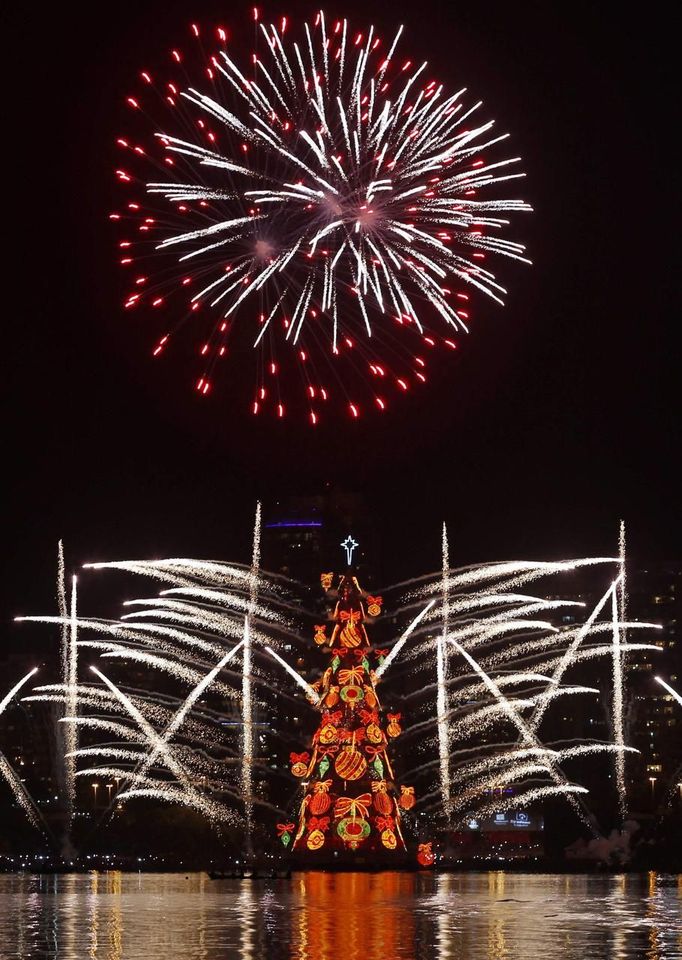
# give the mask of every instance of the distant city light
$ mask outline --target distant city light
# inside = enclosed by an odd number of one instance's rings
[[[322,521],[305,520],[301,521],[287,520],[270,523],[265,525],[267,529],[280,528],[317,528],[322,527]]]

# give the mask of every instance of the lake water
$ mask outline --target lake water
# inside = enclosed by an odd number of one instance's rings
[[[576,960],[669,960],[682,957],[682,876],[660,875],[571,876],[492,873],[443,874],[413,873],[352,874],[298,873],[289,881],[211,881],[206,875],[94,873],[68,876],[0,875],[0,959],[58,958],[62,960],[332,960]]]

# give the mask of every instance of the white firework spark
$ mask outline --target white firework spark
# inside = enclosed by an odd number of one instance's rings
[[[39,820],[35,806],[23,783],[17,775],[1,750],[0,751],[0,778],[4,780],[10,788],[17,804],[23,809],[33,826],[39,827]],[[0,701],[0,716],[4,712],[24,685],[38,672],[37,666],[27,673],[21,680],[16,683]]]
[[[557,794],[576,806],[584,791],[563,774],[562,763],[593,753],[604,753],[616,763],[633,749],[626,745],[614,712],[614,743],[572,740],[543,744],[539,733],[545,713],[561,698],[595,693],[595,688],[564,681],[574,664],[606,658],[612,663],[632,649],[658,649],[655,645],[624,643],[625,629],[648,629],[653,625],[625,622],[614,598],[622,601],[622,555],[553,562],[509,562],[452,570],[449,565],[447,532],[443,530],[441,570],[436,575],[388,589],[403,592],[392,608],[407,625],[375,674],[385,682],[388,669],[430,670],[434,678],[406,698],[421,703],[404,735],[419,738],[416,751],[436,758],[415,764],[414,775],[435,776],[419,800],[425,810],[435,806],[457,818],[483,810],[493,791],[509,784],[520,804]],[[201,809],[212,821],[234,817],[213,795],[221,795],[243,812],[247,838],[256,805],[269,806],[259,796],[257,776],[277,775],[258,768],[254,736],[254,712],[273,687],[273,658],[314,703],[317,692],[276,651],[305,643],[288,599],[296,593],[294,585],[260,570],[260,512],[257,508],[250,566],[184,559],[96,564],[152,577],[172,586],[159,597],[130,601],[135,610],[115,622],[78,617],[75,607],[57,617],[24,618],[61,625],[79,646],[133,665],[144,664],[152,681],[147,690],[131,690],[114,683],[98,670],[103,686],[77,682],[75,709],[69,680],[36,688],[27,700],[63,703],[67,727],[93,733],[88,746],[68,751],[71,758],[102,764],[79,771],[79,777],[109,771],[125,784],[125,797],[152,796]],[[598,565],[616,566],[617,576],[591,611],[576,601],[522,592],[524,584]],[[179,698],[160,694],[152,682],[158,670],[190,686]],[[209,692],[233,709],[229,715],[212,710],[204,694]],[[624,677],[611,670],[613,711]],[[225,738],[229,726],[241,731],[241,740],[232,745]],[[229,663],[241,653],[241,670]],[[277,685],[277,698],[292,695]],[[436,638],[442,638],[442,669]],[[570,627],[557,617],[570,613]],[[511,723],[515,739],[507,743]]]
[[[450,607],[448,585],[448,579],[450,574],[449,547],[446,523],[442,525],[442,582],[441,595],[442,629],[436,639],[436,662],[437,684],[436,714],[438,735],[440,778],[444,808],[449,815],[451,805],[450,790],[449,750],[450,746],[450,732],[448,724],[447,664],[446,640],[450,629]]]
[[[661,678],[657,676],[653,679],[661,686],[682,706],[682,695],[676,691],[673,687]]]
[[[154,253],[160,279],[136,273],[124,306],[180,311],[201,327],[200,351],[205,370],[195,387],[206,394],[236,326],[245,327],[245,340],[264,353],[252,410],[257,414],[266,404],[283,417],[282,384],[276,358],[282,347],[300,367],[309,420],[316,424],[320,407],[334,391],[342,353],[372,385],[364,396],[382,411],[389,395],[426,381],[424,353],[438,344],[456,348],[455,337],[469,330],[469,294],[479,292],[501,304],[506,291],[486,264],[488,257],[500,256],[528,263],[521,244],[501,237],[511,215],[531,208],[523,200],[506,198],[506,187],[521,177],[518,157],[500,157],[498,149],[508,136],[495,134],[492,120],[478,119],[481,102],[466,103],[464,88],[452,93],[427,73],[427,65],[396,58],[401,26],[387,49],[374,28],[355,34],[346,20],[328,24],[320,11],[312,28],[305,23],[301,41],[290,41],[285,25],[260,25],[260,46],[247,70],[226,51],[222,29],[219,48],[201,67],[201,79],[190,85],[185,61],[172,81],[162,84],[145,70],[143,91],[126,99],[144,125],[116,141],[129,159],[115,173],[126,190],[142,189],[143,193],[110,217],[127,227],[119,248],[125,270],[144,270],[145,254]],[[142,148],[151,113],[160,101],[169,115],[158,121],[152,142]],[[339,387],[340,399],[352,417],[360,414],[359,401]],[[155,356],[166,350],[175,333],[168,326],[154,348]],[[167,171],[166,180],[148,178],[149,162]],[[321,378],[315,358],[326,358]],[[189,59],[174,51],[175,63]]]

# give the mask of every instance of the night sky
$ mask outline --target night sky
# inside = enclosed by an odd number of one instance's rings
[[[107,5],[56,5],[45,13],[15,7],[5,28],[6,160],[3,197],[10,257],[4,256],[4,384],[7,389],[4,474],[11,482],[5,521],[4,645],[18,644],[14,614],[52,611],[56,540],[64,537],[70,567],[95,559],[172,555],[247,560],[254,501],[318,491],[326,481],[366,493],[376,516],[386,578],[397,579],[437,568],[440,521],[449,521],[453,564],[515,557],[551,558],[614,552],[619,517],[628,521],[631,552],[639,563],[680,557],[678,317],[673,301],[674,208],[672,61],[660,47],[665,25],[629,16],[623,6],[533,3],[349,3],[326,9],[366,26],[365,10],[385,37],[399,21],[405,23],[404,53],[429,60],[435,74],[453,89],[466,85],[512,137],[510,155],[521,154],[528,180],[515,193],[532,203],[536,213],[518,217],[510,237],[526,242],[534,265],[500,264],[500,276],[510,291],[505,309],[477,297],[473,329],[455,358],[426,389],[389,414],[310,429],[305,423],[256,421],[242,408],[221,401],[220,391],[202,400],[192,389],[196,371],[186,356],[160,363],[149,359],[154,332],[120,307],[124,292],[107,214],[117,203],[114,138],[122,128],[124,98],[140,68],[186,38],[188,21],[225,25],[251,49],[247,7],[166,1]],[[290,6],[264,8],[267,16],[311,11]]]

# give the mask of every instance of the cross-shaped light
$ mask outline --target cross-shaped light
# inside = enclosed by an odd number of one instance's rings
[[[348,566],[351,566],[352,561],[352,557],[354,550],[359,546],[358,542],[353,539],[352,535],[349,534],[344,542],[343,540],[340,545],[346,550],[347,562]]]

